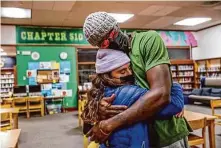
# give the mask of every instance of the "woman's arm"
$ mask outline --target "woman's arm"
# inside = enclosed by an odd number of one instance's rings
[[[181,112],[184,107],[184,100],[183,91],[181,85],[177,83],[174,83],[171,89],[171,95],[170,93],[171,102],[166,106],[158,113],[158,117],[164,117],[164,118],[166,117],[175,115]]]

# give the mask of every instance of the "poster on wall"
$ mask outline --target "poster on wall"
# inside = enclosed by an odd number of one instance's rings
[[[37,71],[35,70],[27,70],[26,75],[28,78],[32,77],[36,77],[37,75]]]
[[[69,82],[69,75],[64,74],[60,74],[60,78],[59,76],[60,80],[59,78],[60,82],[66,83]]]
[[[70,61],[64,61],[60,62],[60,74],[63,74],[70,75],[71,68],[71,64]]]
[[[39,63],[40,62],[29,62],[28,65],[28,69],[31,70],[36,70],[40,68]]]
[[[41,86],[42,90],[42,94],[45,96],[52,96],[52,84],[42,84]]]
[[[56,84],[52,84],[52,89],[66,89],[67,88],[66,83],[54,83]]]
[[[60,64],[56,62],[51,62],[52,67],[51,65],[52,69],[60,69]]]
[[[68,97],[72,97],[72,90],[61,90],[61,96]]]
[[[29,83],[29,85],[37,85],[36,78],[37,77],[29,77],[28,81]]]
[[[40,68],[38,69],[51,69],[52,67],[52,63],[50,62],[40,62]]]

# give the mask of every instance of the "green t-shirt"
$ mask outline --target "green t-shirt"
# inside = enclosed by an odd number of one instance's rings
[[[149,85],[146,79],[146,71],[147,71],[156,66],[162,64],[170,64],[170,62],[166,46],[165,46],[163,41],[156,31],[147,31],[149,32],[137,33],[133,36],[133,37],[131,45],[132,51],[131,49],[130,56],[133,71],[136,78],[136,83],[140,86],[144,88],[149,88]],[[181,118],[176,118],[174,117],[170,120],[155,120],[153,124],[151,125],[150,130],[151,131],[150,140],[151,145],[161,147],[169,145],[183,138],[189,134],[189,129],[188,131],[185,119]]]

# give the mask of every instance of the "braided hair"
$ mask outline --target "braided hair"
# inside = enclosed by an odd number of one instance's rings
[[[97,74],[93,80],[92,81],[93,86],[92,87],[88,93],[87,92],[88,99],[87,104],[86,102],[84,110],[82,113],[81,117],[84,121],[86,123],[93,124],[100,121],[101,120],[98,113],[99,113],[99,104],[101,100],[104,96],[104,93],[105,87],[116,87],[124,85],[124,83],[118,83],[120,82],[115,80],[117,79],[111,78],[110,73],[105,73],[107,74]]]

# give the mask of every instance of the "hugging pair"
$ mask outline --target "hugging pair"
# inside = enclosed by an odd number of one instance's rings
[[[97,54],[96,61],[96,70],[97,76],[92,80],[93,85],[92,89],[88,92],[88,101],[83,112],[82,117],[85,123],[94,124],[103,122],[99,116],[98,111],[98,107],[99,103],[103,97],[108,97],[114,94],[116,96],[112,104],[115,105],[124,105],[129,107],[139,99],[143,96],[148,93],[148,89],[140,87],[136,85],[134,80],[133,73],[130,67],[130,60],[128,56],[124,53],[120,51],[116,50],[108,49],[100,49]],[[100,148],[149,148],[149,140],[154,135],[149,135],[148,127],[148,123],[145,121],[132,124],[128,123],[128,126],[122,127],[111,133],[106,133],[103,131],[105,134],[109,134],[108,140],[100,145]],[[173,83],[171,90],[170,98],[171,100],[169,104],[162,109],[155,115],[154,120],[164,120],[171,119],[175,115],[180,112],[181,112],[184,106],[184,100],[181,86],[177,83]]]

